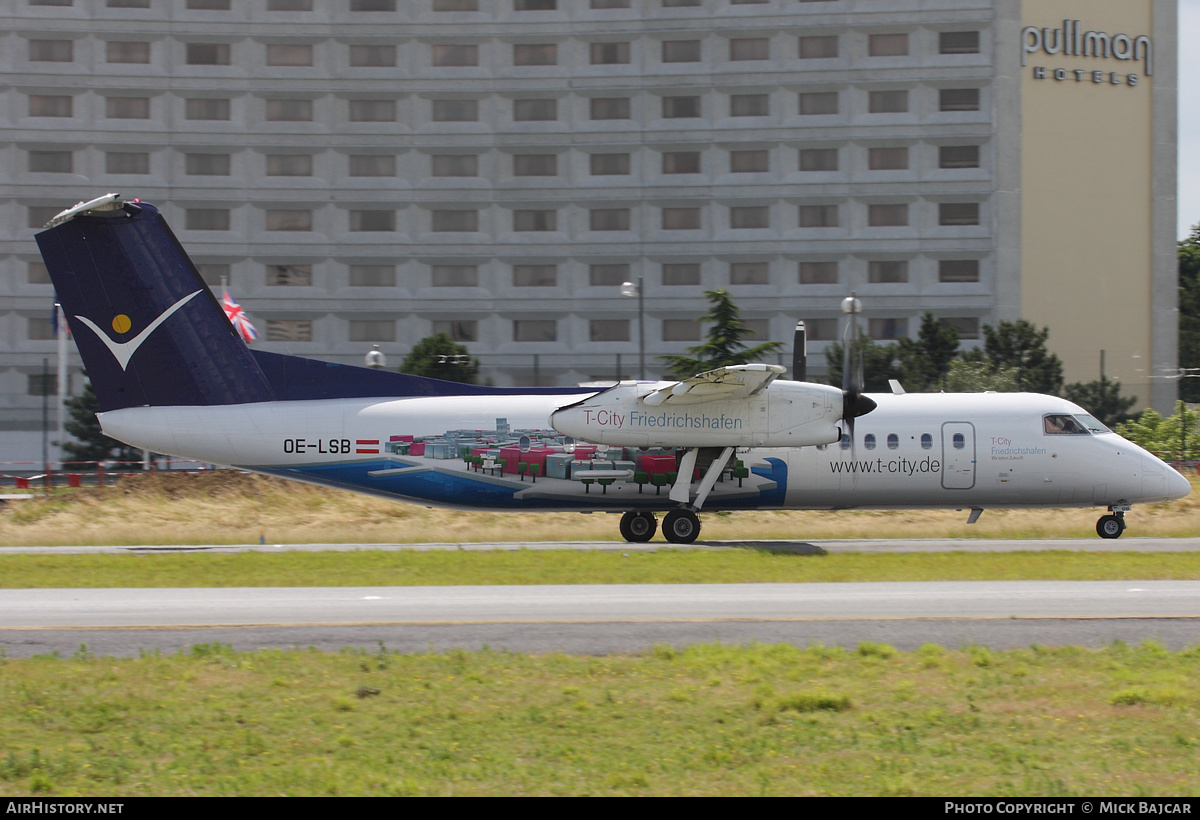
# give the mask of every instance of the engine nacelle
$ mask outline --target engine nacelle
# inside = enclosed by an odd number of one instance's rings
[[[590,442],[621,446],[699,447],[758,446],[794,447],[834,443],[839,439],[843,397],[841,390],[830,386],[797,382],[775,381],[766,390],[745,398],[678,404],[669,403],[652,404],[645,401],[674,383],[623,382],[603,392],[552,413],[550,425],[561,434]]]

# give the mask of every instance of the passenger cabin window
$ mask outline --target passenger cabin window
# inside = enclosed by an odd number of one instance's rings
[[[874,434],[867,434],[864,438],[864,445],[865,449],[870,450],[875,449],[876,443],[876,438]]]
[[[846,450],[850,449],[851,441],[849,435],[843,432],[840,439],[840,445],[841,449]]]
[[[1087,428],[1071,415],[1061,414],[1044,415],[1044,433],[1051,435],[1068,434],[1085,435],[1090,433]]]
[[[899,438],[897,434],[893,433],[894,434],[888,434],[887,439],[887,444],[888,448],[893,450],[898,449],[899,445]]]
[[[921,437],[921,445],[922,449],[931,449],[933,444],[933,439],[932,435],[928,433],[924,433]]]

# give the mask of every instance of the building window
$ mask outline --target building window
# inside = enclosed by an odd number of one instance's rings
[[[27,339],[33,341],[55,340],[56,336],[53,327],[53,323],[49,317],[30,317],[27,321]]]
[[[73,169],[73,151],[28,151],[27,156],[27,166],[29,172],[38,173],[71,173]]]
[[[694,319],[665,319],[662,323],[662,341],[698,341],[700,337],[700,323]]]
[[[959,31],[957,32],[939,32],[939,54],[970,54],[979,53],[979,31]]]
[[[557,266],[552,264],[523,264],[513,266],[512,270],[513,278],[513,286],[518,287],[557,287]]]
[[[396,287],[396,271],[394,265],[359,264],[349,265],[349,286],[354,287]]]
[[[294,67],[312,66],[313,62],[313,50],[311,44],[267,44],[266,49],[266,65],[271,66]]]
[[[392,45],[351,45],[349,51],[349,63],[351,67],[396,67],[396,47]]]
[[[231,280],[231,266],[227,263],[198,263],[196,266],[198,272],[205,283],[211,287],[216,287],[227,285]]]
[[[433,0],[433,12],[473,12],[479,10],[479,0]]]
[[[817,59],[836,58],[838,54],[838,36],[801,36],[799,40],[799,59]]]
[[[591,98],[590,103],[590,120],[627,120],[631,118],[631,103],[630,98],[620,97],[618,98]]]
[[[630,175],[630,153],[615,153],[613,154],[590,154],[590,172],[592,176],[611,175]]]
[[[769,151],[764,149],[754,150],[735,150],[730,152],[730,173],[757,173],[769,171]]]
[[[769,208],[765,206],[735,206],[730,208],[730,227],[734,229],[756,229],[769,228]]]
[[[810,319],[805,321],[806,329],[807,341],[832,341],[838,338],[838,320],[835,318],[821,318],[817,319]]]
[[[358,320],[349,320],[349,342],[395,342],[395,320]]]
[[[628,64],[630,60],[630,42],[609,42],[607,43],[590,43],[590,63],[595,65]]]
[[[770,323],[768,319],[742,319],[743,327],[749,331],[745,338],[752,341],[765,341],[770,339]]]
[[[908,52],[908,35],[904,33],[892,33],[888,34],[869,34],[868,53],[870,57],[885,57],[906,56]]]
[[[662,0],[662,8],[681,7],[699,7],[701,4],[701,0]]]
[[[681,96],[679,97],[662,97],[662,117],[667,118],[693,118],[700,117],[700,96]]]
[[[869,204],[868,209],[868,224],[872,227],[889,227],[906,226],[908,222],[908,205],[903,203],[897,204]]]
[[[105,152],[105,172],[109,174],[142,175],[149,174],[150,156],[148,152]]]
[[[231,0],[187,0],[186,7],[189,10],[222,11],[230,10],[231,6]]]
[[[799,205],[799,228],[824,228],[837,227],[839,210],[837,204],[825,204],[821,205]]]
[[[798,279],[800,285],[838,285],[838,263],[834,261],[809,261],[798,263]]]
[[[313,7],[312,0],[268,0],[267,7],[267,11],[298,12],[303,12],[312,11]]]
[[[939,168],[946,169],[979,168],[980,164],[980,153],[978,145],[966,145],[962,146],[939,146]]]
[[[58,394],[57,383],[57,376],[54,374],[29,374],[27,377],[27,395],[34,396],[55,396]]]
[[[742,117],[765,116],[769,115],[769,94],[736,94],[730,96],[730,117]]]
[[[107,8],[149,8],[149,0],[107,0]]]
[[[800,172],[829,172],[838,170],[838,148],[822,148],[820,149],[800,149],[799,154]]]
[[[313,339],[312,320],[267,320],[266,325],[267,330],[266,337],[268,342],[311,342]]]
[[[266,176],[290,176],[307,177],[313,175],[313,157],[308,154],[279,154],[266,156]]]
[[[444,334],[450,337],[454,342],[478,342],[478,323],[474,320],[441,320],[432,322],[432,334]]]
[[[73,0],[30,0],[30,6],[46,6],[69,7],[73,6]]]
[[[29,60],[36,62],[73,62],[73,40],[37,40],[29,40]]]
[[[557,0],[513,0],[514,11],[552,11],[557,9]]]
[[[394,12],[396,9],[396,0],[350,0],[350,12]]]
[[[431,159],[432,163],[432,177],[478,177],[478,155],[433,155]]]
[[[396,175],[396,163],[394,155],[349,155],[348,175],[352,177],[391,177]]]
[[[619,9],[630,8],[630,0],[590,0],[590,8],[594,10]]]
[[[446,99],[432,101],[432,121],[437,122],[478,122],[478,101],[473,99],[456,100]]]
[[[349,117],[351,122],[394,122],[396,118],[396,101],[390,100],[349,100]]]
[[[954,329],[958,334],[959,340],[976,340],[980,338],[980,323],[978,317],[941,317],[940,321]]]
[[[185,226],[187,230],[220,231],[228,231],[230,227],[230,213],[229,209],[211,208],[186,208]]]
[[[185,100],[185,120],[229,121],[231,117],[231,103],[230,99],[212,98],[190,98]]]
[[[431,286],[436,287],[479,287],[478,269],[477,265],[433,265],[431,269]]]
[[[230,65],[231,48],[228,43],[186,43],[185,59],[187,65],[208,66],[221,66]]]
[[[589,213],[589,223],[591,231],[626,231],[630,229],[630,210],[626,208],[611,208],[609,209],[591,209]]]
[[[313,121],[313,104],[312,100],[296,99],[275,99],[266,101],[266,120],[271,121]]]
[[[515,66],[548,66],[557,64],[557,46],[553,43],[544,43],[540,44],[514,44],[513,58]]]
[[[908,90],[886,90],[869,92],[868,108],[869,113],[903,113],[908,111]]]
[[[738,262],[729,264],[730,285],[769,285],[769,267],[767,262]]]
[[[146,97],[107,97],[105,106],[107,119],[150,119],[150,100]]]
[[[608,320],[590,320],[589,325],[589,338],[591,342],[624,342],[630,340],[630,322],[626,319],[610,319]]]
[[[267,209],[265,215],[266,231],[305,232],[312,230],[312,211],[304,209]]]
[[[662,42],[662,63],[688,63],[701,61],[701,40],[672,40]]]
[[[553,342],[557,340],[557,324],[555,320],[513,320],[513,339],[517,342]]]
[[[698,286],[700,282],[700,265],[696,263],[664,263],[661,267],[662,285],[667,286]]]
[[[589,266],[589,284],[594,287],[618,287],[627,281],[631,281],[630,266],[626,263],[611,263],[607,264],[593,264]]]
[[[513,176],[557,176],[557,154],[519,154],[513,156]]]
[[[908,166],[908,147],[874,147],[869,149],[868,156],[868,166],[870,170],[906,170]]]
[[[939,225],[944,226],[970,226],[979,225],[979,203],[971,202],[967,203],[940,203],[938,207]]]
[[[187,153],[185,157],[185,174],[199,176],[229,176],[231,171],[231,154],[219,153]]]
[[[136,64],[148,64],[150,60],[150,42],[116,41],[107,41],[106,46],[106,62],[111,63]]]
[[[730,40],[730,61],[756,61],[769,59],[769,38],[739,38]]]
[[[870,284],[899,284],[908,282],[908,271],[907,262],[902,260],[891,260],[881,261],[877,260],[868,262],[868,275]]]
[[[552,121],[557,119],[557,99],[520,99],[514,100],[513,115],[514,121]]]
[[[957,111],[978,111],[980,106],[980,90],[976,88],[966,88],[962,89],[939,89],[939,110],[944,112]]]
[[[380,210],[351,210],[349,214],[349,228],[351,232],[395,232],[395,210],[386,209]]]
[[[27,227],[32,228],[42,228],[63,209],[59,206],[28,206],[27,211],[28,220]]]
[[[662,157],[662,174],[697,174],[701,172],[700,159],[700,152],[694,151],[687,151],[683,152],[663,152]]]
[[[28,95],[28,109],[30,117],[71,117],[73,113],[73,97],[66,95]]]
[[[940,283],[974,283],[980,281],[980,265],[978,259],[968,259],[954,260],[944,259],[938,261],[938,278]]]
[[[476,232],[478,228],[478,212],[474,210],[433,210],[432,215],[432,231],[437,232]]]
[[[513,211],[513,232],[549,232],[557,230],[556,211],[550,210],[521,209]]]
[[[872,339],[878,341],[885,341],[896,340],[907,337],[907,319],[901,318],[872,318],[868,324],[869,334]]]
[[[478,46],[473,44],[442,44],[432,46],[432,64],[436,67],[472,67],[478,65]]]
[[[701,228],[701,207],[677,207],[675,208],[661,208],[661,226],[663,230],[695,230]]]
[[[313,273],[311,265],[277,265],[266,265],[265,285],[270,286],[299,287],[313,286]]]
[[[48,285],[53,283],[49,276],[47,267],[44,262],[29,262],[27,266],[27,283],[33,285]]]
[[[799,113],[804,116],[835,115],[839,113],[838,92],[810,92],[799,94]]]

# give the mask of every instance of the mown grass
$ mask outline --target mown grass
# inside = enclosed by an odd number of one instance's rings
[[[85,648],[73,658],[0,661],[0,794],[7,795],[740,795],[1200,795],[1194,764],[1200,743],[1199,649],[1172,653],[1153,643],[1135,647],[949,651],[932,645],[907,654],[875,643],[847,651],[820,647],[702,645],[679,652],[664,646],[640,656],[529,656],[497,651],[413,655],[295,651],[235,652],[219,645],[194,646],[189,654],[135,659],[92,658]]]
[[[254,587],[401,586],[426,585],[720,583],[1013,580],[1200,580],[1200,553],[1089,553],[1066,551],[986,553],[872,554],[858,553],[804,555],[748,550],[685,551],[665,549],[655,552],[593,551],[384,551],[257,553],[169,553],[118,555],[0,555],[0,588]]]
[[[218,471],[200,475],[161,474],[124,479],[115,487],[81,489],[38,500],[15,502],[0,509],[0,546],[33,546],[196,544],[255,544],[263,536],[268,543],[353,543],[619,541],[616,515],[565,513],[496,513],[437,510],[362,495],[232,471]],[[1101,509],[987,511],[975,525],[966,524],[967,511],[765,511],[703,514],[703,540],[873,538],[1095,538],[1094,525]],[[1129,536],[1200,537],[1200,492],[1176,502],[1139,507],[1129,514]]]

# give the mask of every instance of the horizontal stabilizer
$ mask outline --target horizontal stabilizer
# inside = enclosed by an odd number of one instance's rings
[[[678,405],[744,399],[755,395],[764,389],[780,375],[787,371],[783,366],[757,363],[753,364],[727,366],[702,373],[685,380],[665,386],[646,395],[642,400],[644,404],[655,407],[667,404]]]

